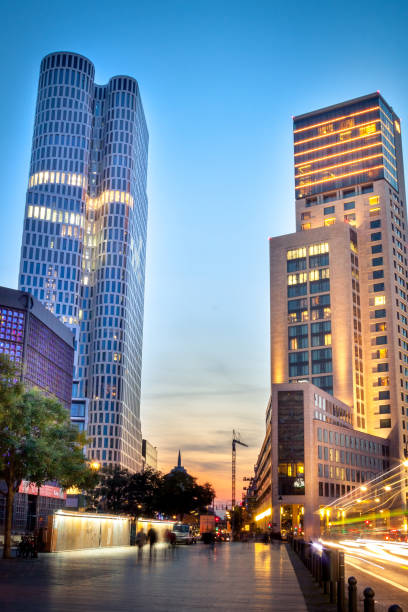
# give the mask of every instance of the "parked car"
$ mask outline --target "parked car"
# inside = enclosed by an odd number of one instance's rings
[[[192,527],[190,525],[186,524],[179,523],[175,523],[172,530],[176,537],[176,544],[191,544],[196,543],[196,538],[193,533]]]

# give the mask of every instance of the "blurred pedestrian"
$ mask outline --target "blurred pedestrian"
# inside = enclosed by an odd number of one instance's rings
[[[149,543],[150,549],[150,555],[152,554],[154,547],[154,546],[157,541],[157,533],[153,526],[151,526],[147,534],[147,539]]]
[[[141,527],[136,536],[135,542],[137,547],[138,547],[138,554],[140,555],[144,546],[146,543],[146,535]]]

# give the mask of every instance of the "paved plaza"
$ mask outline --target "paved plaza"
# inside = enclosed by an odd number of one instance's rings
[[[294,570],[285,545],[266,545],[262,543],[220,543],[212,549],[201,543],[195,546],[178,547],[173,551],[160,546],[150,558],[147,547],[139,557],[136,548],[112,549],[40,555],[39,560],[22,560],[0,561],[0,609],[4,612],[70,612],[74,611],[127,612],[136,610],[155,611],[183,611],[212,609],[234,611],[272,610],[276,612],[306,612],[307,608]]]

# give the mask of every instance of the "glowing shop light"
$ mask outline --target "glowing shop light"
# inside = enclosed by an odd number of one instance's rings
[[[255,521],[257,522],[261,520],[266,517],[270,516],[272,513],[272,508],[268,508],[268,509],[261,513],[255,516]]]

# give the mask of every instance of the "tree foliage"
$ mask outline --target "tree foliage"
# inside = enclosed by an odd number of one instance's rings
[[[208,505],[212,503],[215,494],[212,486],[208,483],[202,486],[197,484],[197,479],[184,472],[171,472],[163,477],[160,495],[160,505],[161,511],[168,515],[177,515],[182,520],[184,514],[188,514],[194,511],[199,512],[203,512]]]
[[[36,390],[24,391],[23,386],[16,380],[18,372],[11,362],[0,356],[0,428],[0,480],[4,480],[7,489],[1,493],[6,496],[6,515],[5,538],[3,556],[10,557],[10,541],[14,495],[18,490],[23,479],[33,482],[39,487],[48,480],[57,480],[62,487],[77,486],[91,486],[94,475],[87,465],[83,453],[83,447],[86,441],[84,435],[79,433],[70,423],[68,411],[53,397],[45,396]]]
[[[213,488],[209,483],[198,485],[195,478],[185,473],[172,472],[164,476],[150,468],[146,468],[143,472],[132,474],[126,470],[116,467],[114,468],[105,468],[102,472],[100,484],[94,493],[98,503],[98,507],[106,511],[129,514],[135,517],[141,516],[152,517],[158,513],[170,516],[178,515],[181,520],[184,515],[194,511],[202,512],[211,504],[215,495]]]

